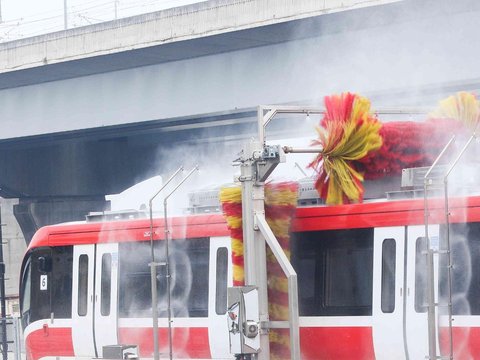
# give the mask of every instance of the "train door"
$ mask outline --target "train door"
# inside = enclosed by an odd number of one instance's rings
[[[395,359],[402,360],[406,358],[405,354],[404,335],[403,329],[404,325],[404,271],[405,237],[405,227],[390,227],[388,228],[375,228],[374,233],[373,290],[372,309],[373,321],[373,337],[375,356],[376,360],[386,359],[391,360]]]
[[[230,237],[222,237],[220,238],[211,238],[210,251],[209,286],[209,294],[214,294],[209,297],[208,312],[209,322],[208,326],[210,351],[213,359],[220,359],[230,358],[229,340],[226,310],[227,312],[227,288],[232,285],[232,271],[229,259],[231,258],[230,241]]]
[[[104,345],[117,345],[117,285],[118,263],[118,244],[99,244],[97,245],[79,245],[74,247],[72,293],[72,318],[73,322],[72,331],[72,339],[76,357],[89,356],[102,356],[102,349]]]
[[[427,262],[426,249],[425,226],[409,226],[407,232],[407,254],[406,271],[407,289],[405,321],[405,329],[408,359],[422,359],[428,356],[428,330],[427,307]],[[439,225],[431,225],[428,229],[430,240],[433,248],[438,247],[439,235]]]
[[[118,244],[114,243],[109,243],[105,244],[100,244],[96,245],[96,260],[95,283],[94,329],[95,337],[95,343],[98,355],[102,357],[102,350],[104,345],[114,345],[118,344],[118,338],[117,334],[118,324],[118,308],[117,304],[118,300]]]
[[[92,357],[97,356],[94,343],[93,326],[93,290],[95,251],[94,245],[78,245],[74,246],[73,259],[72,298],[72,337],[74,352],[76,357]]]

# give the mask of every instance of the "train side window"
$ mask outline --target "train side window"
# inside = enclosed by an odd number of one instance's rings
[[[451,283],[452,309],[453,315],[480,315],[480,222],[473,222],[471,223],[462,223],[450,224],[450,231],[449,235],[451,255]],[[442,253],[439,257],[439,266],[438,270],[439,284],[439,303],[442,304],[448,303],[449,292],[448,291],[448,258]],[[440,226],[440,243],[441,249],[446,249],[446,225]]]
[[[52,293],[52,310],[56,319],[61,318],[71,318],[72,308],[72,283],[73,261],[73,246],[52,247],[52,274],[51,272],[52,279],[51,283]]]
[[[175,239],[170,242],[169,255],[171,298],[172,312],[174,317],[206,317],[208,313],[209,250],[209,238]],[[151,276],[150,269],[151,255],[150,242],[127,242],[119,244],[119,316],[124,317],[151,317]],[[167,317],[167,296],[166,271],[165,266],[158,266],[157,289],[158,313],[159,317]],[[156,262],[165,262],[165,241],[154,241],[154,248]]]
[[[110,252],[102,255],[101,278],[101,302],[100,307],[102,316],[106,316],[110,315],[111,288],[111,268],[112,258]]]
[[[216,272],[216,299],[215,306],[217,315],[222,315],[226,313],[227,307],[227,289],[228,281],[227,277],[228,273],[228,251],[226,247],[221,248],[217,249],[216,264],[217,265]]]
[[[423,313],[427,311],[427,269],[426,241],[425,237],[419,237],[416,241],[415,269],[415,302],[414,306],[417,313]]]
[[[384,240],[382,244],[382,266],[381,289],[381,308],[382,312],[387,313],[393,313],[395,309],[395,282],[396,260],[396,244],[394,239],[389,238]]]
[[[79,257],[78,288],[78,307],[77,311],[79,316],[84,316],[87,314],[88,296],[88,256],[82,253]]]
[[[299,310],[301,316],[352,316],[371,315],[372,309],[373,253],[373,229],[330,230],[326,231],[297,233],[292,238],[292,262],[298,274],[299,298]]]
[[[342,307],[347,308],[352,308],[356,307],[361,308],[371,306],[371,295],[361,289],[365,282],[361,275],[364,271],[363,266],[364,264],[363,257],[367,255],[364,249],[330,249],[326,251],[326,271],[325,298],[324,303],[325,307],[330,309]]]

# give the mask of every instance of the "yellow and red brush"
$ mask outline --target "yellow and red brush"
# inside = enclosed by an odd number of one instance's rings
[[[357,161],[358,168],[362,170],[365,179],[377,179],[390,176],[399,176],[404,168],[409,168],[430,166],[453,135],[469,135],[477,129],[480,118],[480,107],[479,102],[474,94],[465,92],[460,92],[441,101],[436,111],[431,114],[425,122],[403,121],[388,122],[383,124],[379,133],[382,138],[382,145],[380,149]],[[446,162],[450,160],[448,155],[443,157],[441,161]]]
[[[293,182],[276,183],[270,183],[265,186],[265,209],[266,219],[286,255],[290,258],[289,230],[293,214],[296,207],[298,192],[298,184]],[[232,243],[233,281],[235,286],[244,285],[244,269],[243,246],[242,217],[241,187],[229,187],[221,189],[220,198],[227,225],[231,233]],[[287,280],[280,266],[271,251],[267,248],[267,266],[269,309],[270,320],[288,320],[288,291]],[[273,329],[269,332],[271,359],[288,359],[290,354],[289,335],[287,329]]]
[[[267,222],[275,235],[285,254],[290,260],[290,227],[292,218],[296,207],[298,196],[298,183],[294,182],[284,182],[280,183],[270,183],[265,186],[265,213]],[[269,308],[270,320],[289,320],[288,305],[288,283],[284,273],[270,249],[268,247],[267,252],[267,269]],[[290,359],[290,348],[289,331],[286,329],[271,329],[269,333],[271,359]]]
[[[321,197],[329,204],[341,204],[345,202],[358,202],[362,200],[364,191],[363,184],[363,175],[356,162],[366,156],[371,152],[378,150],[382,144],[382,139],[379,133],[381,125],[370,112],[370,100],[349,92],[324,98],[326,110],[321,125],[317,129],[319,138],[312,144],[316,146],[321,146],[323,150],[308,166],[317,171],[317,177],[315,185]]]
[[[232,253],[233,279],[233,286],[240,286],[244,285],[244,262],[242,217],[242,205],[241,188],[237,186],[232,187],[226,187],[221,189],[220,194],[220,201],[222,205],[222,209],[227,223],[228,229],[230,230]]]
[[[475,132],[480,119],[480,104],[476,97],[473,93],[465,92],[459,92],[441,101],[436,111],[431,116],[432,118],[441,119],[449,119],[457,121],[463,124],[469,131]]]

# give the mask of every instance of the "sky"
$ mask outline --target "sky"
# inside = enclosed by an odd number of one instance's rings
[[[4,42],[51,32],[63,30],[65,26],[64,16],[65,2],[67,11],[67,24],[68,28],[78,27],[100,22],[114,20],[115,16],[121,18],[199,2],[205,0],[45,0],[41,1],[35,0],[0,0],[1,15],[2,21],[0,25],[0,42]]]

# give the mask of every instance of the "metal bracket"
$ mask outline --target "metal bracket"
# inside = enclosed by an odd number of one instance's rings
[[[259,324],[259,328],[260,334],[268,334],[270,329],[270,322],[268,321],[260,321]]]

